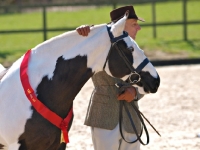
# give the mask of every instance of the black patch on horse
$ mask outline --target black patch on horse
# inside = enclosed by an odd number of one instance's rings
[[[118,78],[121,78],[126,75],[130,74],[131,71],[130,70],[127,66],[125,62],[118,52],[116,48],[113,45],[110,50],[110,53],[108,57],[108,63],[109,69],[112,75]],[[117,42],[118,47],[122,50],[126,57],[129,61],[131,64],[131,65],[133,64],[133,60],[132,51],[129,49],[128,49],[127,45],[124,40],[121,40]]]
[[[50,79],[45,75],[40,83],[37,88],[36,94],[38,99],[46,106],[51,110],[64,119],[66,117],[71,107],[76,96],[83,86],[93,74],[92,69],[87,67],[87,56],[76,56],[74,59],[64,60],[62,56],[58,58],[52,79]],[[61,130],[52,124],[44,118],[32,107],[33,113],[31,118],[26,121],[24,133],[19,137],[19,143],[21,144],[20,149],[21,150],[56,150],[60,147],[60,142]],[[62,143],[60,150],[64,147]],[[72,120],[70,124],[71,127]]]

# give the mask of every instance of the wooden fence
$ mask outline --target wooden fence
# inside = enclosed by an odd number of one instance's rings
[[[142,0],[140,1],[134,1],[134,5],[138,4],[151,3],[152,9],[152,23],[147,24],[143,24],[140,26],[145,27],[149,27],[149,26],[153,28],[153,37],[156,38],[157,38],[157,27],[159,26],[178,25],[182,25],[183,27],[183,40],[188,40],[188,32],[187,25],[196,24],[200,24],[200,19],[195,21],[188,21],[187,18],[187,3],[190,1],[200,1],[198,0],[162,0],[158,1],[154,0],[151,1],[147,0]],[[27,5],[7,6],[0,6],[0,10],[2,10],[6,11],[9,9],[15,9],[20,10],[26,8],[40,8],[44,11],[42,11],[43,19],[43,27],[40,29],[19,30],[0,30],[0,34],[7,34],[24,33],[43,32],[43,36],[44,42],[47,38],[47,32],[52,31],[62,31],[73,30],[77,27],[69,28],[50,28],[52,29],[47,28],[47,15],[46,17],[47,12],[47,8],[58,6],[56,7],[65,6],[89,6],[94,5],[98,6],[103,5],[110,5],[114,7],[115,8],[116,7],[116,3],[113,4],[108,2],[109,3],[102,3],[94,2],[92,3],[75,3],[59,4],[55,4],[35,5]],[[155,9],[156,3],[161,3],[168,2],[170,1],[174,2],[181,1],[182,1],[183,13],[183,19],[182,21],[172,22],[166,22],[158,23],[156,20],[156,7]],[[130,4],[130,0],[128,1],[124,0],[123,3],[117,3],[118,5],[121,4],[125,5],[126,4]]]

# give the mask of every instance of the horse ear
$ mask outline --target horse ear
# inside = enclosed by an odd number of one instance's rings
[[[124,16],[126,16],[126,20],[128,18],[129,14],[129,10],[126,11]]]
[[[129,11],[127,10],[124,15],[124,17],[123,17],[115,23],[113,24],[111,28],[111,32],[112,32],[114,37],[118,37],[118,36],[122,35],[124,30],[126,21],[129,15]]]

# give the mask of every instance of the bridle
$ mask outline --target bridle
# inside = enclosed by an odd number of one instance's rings
[[[123,51],[123,49],[122,51],[118,45],[118,41],[122,40],[124,38],[129,36],[127,32],[125,31],[123,31],[123,34],[121,36],[115,37],[113,35],[111,31],[110,32],[111,27],[107,26],[107,30],[110,38],[111,43],[111,47],[116,47],[115,48],[121,57],[124,61],[127,66],[131,72],[131,73],[128,78],[129,79],[129,83],[132,85],[137,83],[141,81],[141,77],[139,73],[141,72],[141,71],[149,62],[148,58],[145,58],[136,69],[132,66],[131,62],[128,60]],[[106,64],[108,60],[111,50],[111,48],[110,49],[110,50],[107,56],[106,60],[104,64],[103,69],[105,69]],[[138,80],[133,80],[132,81],[131,76],[134,75],[138,76]]]
[[[131,105],[132,106],[140,121],[142,126],[142,129],[144,128],[146,134],[147,140],[147,142],[145,143],[141,140],[142,130],[140,134],[138,133],[135,125],[132,119],[131,115],[125,102],[126,101],[120,101],[119,116],[119,125],[121,137],[128,143],[134,143],[138,141],[142,144],[146,146],[149,142],[149,135],[145,124],[143,118],[145,119],[156,132],[159,136],[160,135],[159,133],[148,120],[139,110],[132,102]],[[118,45],[118,41],[119,41],[128,36],[128,33],[124,31],[122,35],[118,37],[114,37],[111,31],[110,32],[111,27],[107,26],[107,30],[110,38],[111,44],[111,46],[112,47],[116,47],[115,48],[131,72],[131,73],[128,78],[128,80],[129,82],[124,86],[118,83],[115,84],[119,89],[123,87],[124,88],[129,87],[141,81],[141,77],[139,73],[142,71],[142,70],[149,62],[148,58],[145,58],[140,64],[137,68],[135,68],[133,67],[131,62],[128,59],[124,53],[120,48]],[[123,116],[122,115],[122,111],[123,107],[124,107],[131,123],[133,129],[136,135],[137,139],[131,142],[126,140],[122,132],[122,120]],[[103,69],[105,69],[106,64],[108,60],[111,50],[111,48],[110,49],[110,50],[107,56],[106,60],[104,64]],[[137,80],[133,80],[132,81],[131,76],[135,75],[139,77],[138,78]],[[123,90],[122,92],[124,92]]]

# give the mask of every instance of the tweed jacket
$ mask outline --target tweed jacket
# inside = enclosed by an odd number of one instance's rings
[[[93,85],[94,83],[95,88],[91,97],[90,103],[88,107],[87,113],[84,124],[89,126],[101,128],[111,130],[115,128],[119,122],[119,104],[120,104],[119,100],[117,100],[118,89],[115,85],[115,83],[120,83],[124,85],[127,84],[127,83],[119,79],[111,77],[112,76],[107,75],[105,71],[101,71],[96,74],[92,77]],[[130,104],[131,103],[134,103],[138,108],[138,103],[139,102],[135,101],[130,102],[130,103],[126,102],[127,105],[131,114],[135,125],[138,132],[139,134],[141,131],[141,125],[139,119]],[[134,133],[131,124],[127,115],[124,109],[123,110],[123,123],[122,123],[125,130],[130,133]],[[140,99],[143,95],[137,94],[138,98]]]

